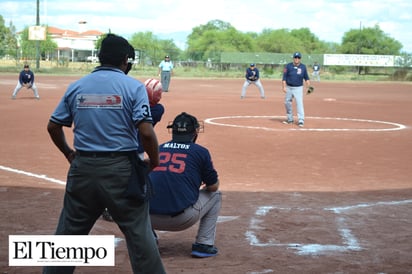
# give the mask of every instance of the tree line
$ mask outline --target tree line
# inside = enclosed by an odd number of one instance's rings
[[[133,33],[129,41],[141,55],[141,60],[153,60],[153,62],[162,59],[164,55],[170,55],[174,60],[197,61],[204,61],[211,60],[218,63],[221,52],[255,52],[288,53],[292,51],[299,51],[305,54],[361,54],[384,55],[407,55],[401,52],[403,45],[380,29],[379,25],[358,29],[351,29],[344,33],[341,43],[322,41],[307,28],[293,29],[265,29],[261,32],[240,32],[229,23],[219,20],[212,20],[203,25],[196,26],[188,36],[185,49],[180,49],[172,39],[159,39],[152,31]],[[11,22],[7,28],[3,18],[0,14],[0,57],[9,56],[16,58],[28,56],[34,56],[35,46],[35,41],[28,40],[28,27],[20,33],[20,48],[18,48],[16,29]],[[52,41],[48,34],[47,39],[40,42],[40,51],[42,56],[47,56],[57,49],[57,44]],[[96,43],[96,49],[99,49],[103,36]],[[20,51],[23,56],[19,56]]]

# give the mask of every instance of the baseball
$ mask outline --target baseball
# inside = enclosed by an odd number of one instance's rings
[[[156,79],[147,79],[145,82],[145,84],[149,100],[149,102],[151,106],[155,105],[160,101],[162,94],[162,86],[160,81]]]

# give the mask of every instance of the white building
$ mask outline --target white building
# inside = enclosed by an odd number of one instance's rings
[[[96,54],[96,42],[100,37],[103,33],[99,31],[95,30],[89,30],[82,32],[78,32],[70,30],[64,30],[54,27],[48,26],[47,31],[53,41],[58,45],[58,49],[55,57],[58,60],[64,59],[72,61],[97,61]]]

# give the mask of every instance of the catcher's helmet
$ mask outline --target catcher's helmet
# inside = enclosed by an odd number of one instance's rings
[[[172,129],[172,140],[176,142],[183,142],[181,143],[189,142],[193,142],[196,138],[198,130],[200,126],[198,121],[197,118],[185,112],[180,113],[182,114],[177,115],[172,123],[166,127]]]

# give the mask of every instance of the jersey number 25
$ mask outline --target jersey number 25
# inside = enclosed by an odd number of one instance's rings
[[[169,170],[171,172],[179,173],[183,173],[185,170],[186,165],[184,160],[187,158],[187,154],[182,153],[178,153],[160,152],[159,155],[159,162],[160,162],[159,166],[154,169],[156,171],[165,171]]]

